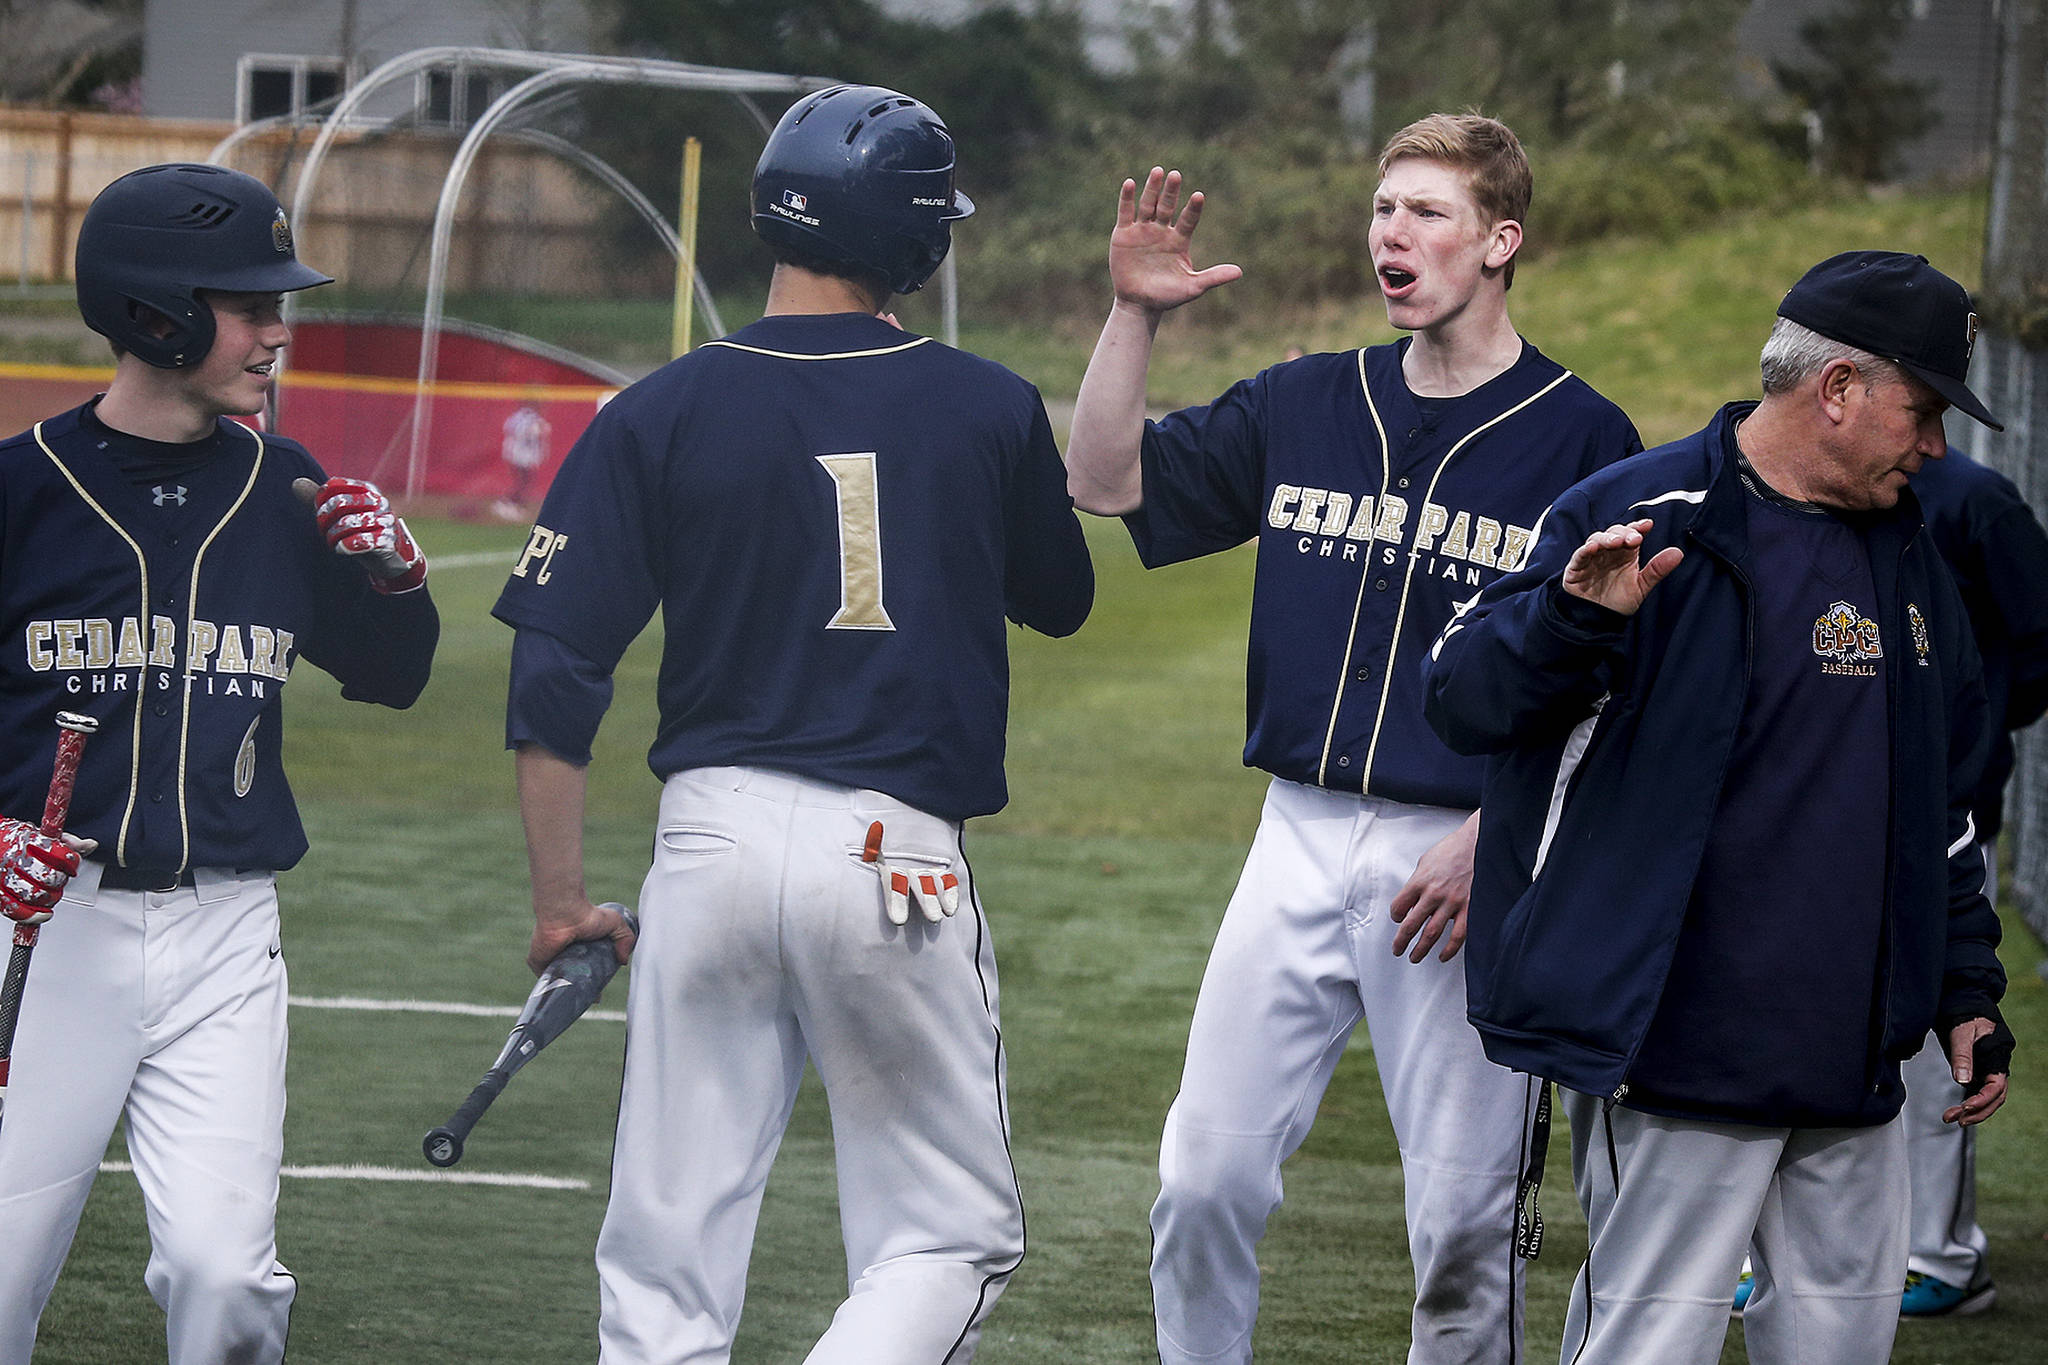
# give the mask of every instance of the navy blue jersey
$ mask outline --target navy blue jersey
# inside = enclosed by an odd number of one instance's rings
[[[657,776],[713,765],[759,765],[885,793],[947,819],[992,813],[1006,802],[1003,761],[1009,685],[1004,617],[1056,636],[1078,629],[1092,603],[1094,575],[1038,393],[1004,368],[862,314],[770,316],[666,366],[609,402],[568,455],[494,612],[514,628],[544,632],[607,675],[659,606],[664,617],[658,731],[648,759]],[[524,680],[514,676],[514,737]]]
[[[296,864],[307,844],[282,767],[282,691],[301,658],[336,676],[349,698],[406,707],[426,684],[439,622],[425,589],[388,598],[375,593],[362,569],[332,552],[291,483],[325,476],[303,446],[222,420],[184,466],[166,455],[179,449],[115,433],[95,420],[90,403],[0,444],[0,637],[11,642],[0,659],[0,811],[27,821],[39,820],[50,776],[58,710],[85,713],[101,722],[84,755],[66,829],[100,841],[100,859],[155,873],[205,865],[280,870]]]
[[[2014,749],[2007,731],[2026,728],[2048,710],[2048,536],[2012,482],[1950,446],[1945,459],[1927,462],[1911,480],[1931,533],[1960,590],[1983,662],[1985,690],[2000,727],[1974,801],[1979,839],[1992,840],[2001,830],[2004,788],[2014,768]]]
[[[1229,548],[1256,537],[1259,543],[1249,646],[1246,763],[1291,780],[1413,803],[1469,809],[1478,806],[1485,764],[1452,754],[1422,719],[1421,674],[1431,643],[1456,605],[1523,562],[1541,517],[1555,496],[1591,472],[1642,448],[1634,427],[1618,408],[1527,343],[1513,367],[1465,395],[1418,404],[1402,377],[1407,338],[1391,345],[1286,361],[1234,386],[1211,405],[1185,410],[1148,425],[1143,446],[1143,506],[1125,518],[1143,560],[1150,568]]]

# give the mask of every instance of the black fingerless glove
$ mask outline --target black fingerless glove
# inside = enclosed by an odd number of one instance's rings
[[[1963,1016],[1942,1020],[1938,1027],[1938,1035],[1945,1043],[1954,1028],[1972,1018],[1988,1018],[1993,1025],[1993,1030],[1975,1040],[1972,1055],[1972,1079],[1965,1088],[1966,1095],[1973,1095],[1994,1075],[2009,1074],[2016,1041],[1996,1007],[1986,1004]]]

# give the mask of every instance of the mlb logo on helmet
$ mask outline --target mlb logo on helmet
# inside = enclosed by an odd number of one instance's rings
[[[782,194],[782,200],[785,205],[801,212],[807,208],[807,196],[792,190],[784,190]]]
[[[276,211],[271,226],[271,238],[273,246],[280,254],[289,255],[293,254],[293,240],[284,210],[280,206]]]

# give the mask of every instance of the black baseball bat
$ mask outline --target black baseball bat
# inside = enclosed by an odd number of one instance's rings
[[[609,938],[574,942],[548,963],[533,987],[516,1022],[495,1061],[446,1123],[428,1132],[421,1143],[426,1160],[438,1167],[450,1167],[460,1161],[471,1129],[524,1064],[573,1024],[599,997],[620,966]],[[618,911],[637,935],[637,920],[624,905],[610,901],[602,907]]]
[[[56,719],[59,732],[53,771],[40,828],[44,835],[56,838],[62,831],[75,786],[77,769],[86,739],[99,728],[97,718],[60,710]],[[20,923],[13,928],[12,945],[4,982],[0,984],[0,1109],[4,1109],[4,1098],[10,1075],[13,1044],[27,975],[41,926]]]

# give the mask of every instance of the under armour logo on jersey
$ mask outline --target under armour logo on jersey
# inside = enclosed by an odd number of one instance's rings
[[[185,505],[188,489],[184,486],[178,486],[173,489],[167,489],[160,485],[152,489],[154,505],[162,507],[168,504]]]

